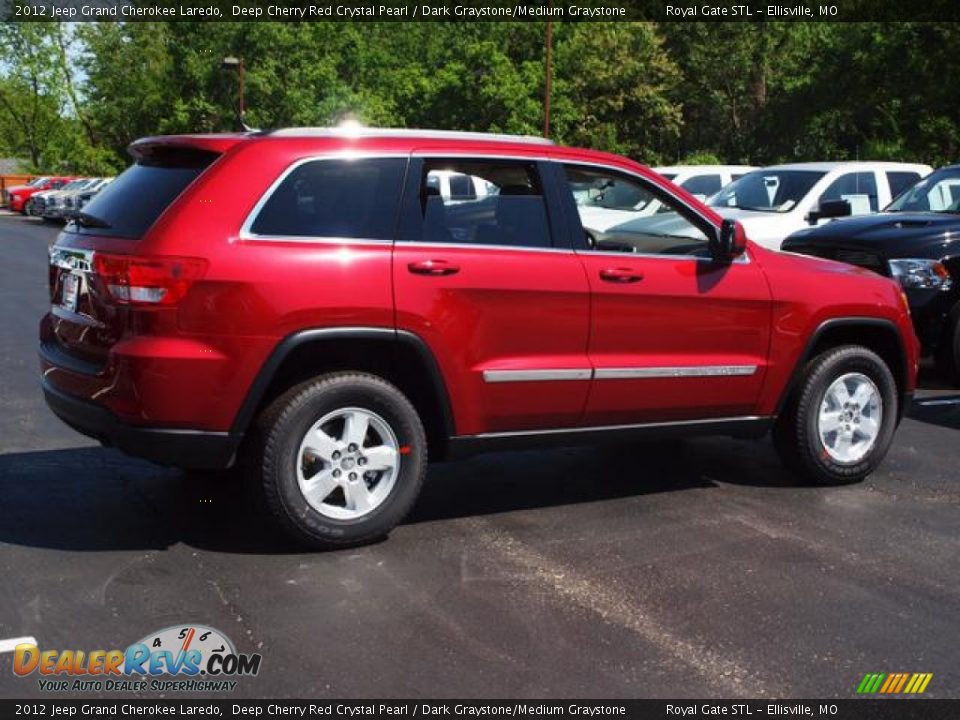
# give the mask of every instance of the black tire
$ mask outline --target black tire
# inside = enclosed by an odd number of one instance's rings
[[[953,384],[960,386],[960,303],[948,315],[946,326],[936,357],[937,370],[944,379]]]
[[[816,484],[829,485],[857,482],[873,472],[882,461],[890,447],[897,424],[899,397],[895,380],[888,366],[877,354],[862,346],[848,345],[828,350],[812,359],[805,367],[797,385],[774,427],[773,440],[780,457],[788,468]],[[827,391],[836,380],[846,373],[862,373],[874,383],[882,401],[880,429],[873,447],[858,461],[850,463],[838,463],[828,452],[821,440],[818,428],[819,411]]]
[[[294,387],[273,401],[258,419],[251,468],[261,485],[265,503],[282,528],[298,541],[318,549],[334,549],[366,543],[383,537],[405,517],[418,497],[426,473],[427,461],[427,444],[424,428],[414,407],[401,391],[381,378],[363,373],[341,372],[321,376]],[[357,408],[374,413],[387,423],[402,448],[397,476],[392,488],[380,504],[361,517],[353,519],[338,519],[318,512],[303,496],[297,478],[300,444],[310,428],[327,414],[343,408]]]

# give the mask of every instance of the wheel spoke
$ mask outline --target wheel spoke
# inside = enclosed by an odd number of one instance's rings
[[[370,493],[363,478],[356,480],[343,485],[346,503],[347,507],[351,510],[360,513],[366,512],[371,506],[371,500]]]
[[[396,466],[398,457],[398,453],[394,448],[384,445],[363,451],[368,463],[362,468],[366,471],[381,471],[390,469]]]
[[[311,477],[301,482],[301,489],[307,501],[313,505],[319,505],[329,496],[338,485],[340,481],[333,474],[333,469],[328,469],[322,471]]]
[[[862,433],[871,439],[877,435],[879,430],[879,424],[876,418],[871,416],[863,415],[860,422],[860,429]]]
[[[364,413],[354,411],[346,415],[342,441],[349,445],[354,444],[358,447],[362,447],[368,431],[369,423],[369,417]]]
[[[852,442],[852,437],[842,432],[838,432],[832,448],[836,454],[841,457],[846,457],[850,450]]]
[[[842,408],[850,399],[850,395],[845,383],[841,382],[837,382],[831,389],[830,395],[834,403],[834,407]]]
[[[306,444],[306,451],[328,462],[331,462],[333,452],[337,450],[337,441],[326,433],[321,428],[317,428],[307,437]]]
[[[822,433],[827,434],[839,430],[843,425],[840,414],[836,412],[828,412],[822,414],[820,420],[820,428]]]
[[[852,402],[859,405],[861,408],[866,407],[872,398],[873,394],[873,390],[868,383],[862,383],[857,386],[855,391],[851,398]]]

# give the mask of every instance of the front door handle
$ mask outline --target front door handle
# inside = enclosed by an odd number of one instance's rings
[[[599,274],[602,280],[608,282],[625,284],[637,282],[643,279],[643,274],[640,272],[628,267],[612,267],[601,270]]]
[[[456,273],[460,270],[459,266],[444,260],[432,259],[409,263],[408,271],[414,274],[433,276],[448,276]]]

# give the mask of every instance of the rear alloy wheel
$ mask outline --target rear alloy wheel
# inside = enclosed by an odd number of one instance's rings
[[[297,386],[275,400],[260,418],[261,453],[256,464],[268,506],[283,528],[299,540],[318,548],[335,548],[363,543],[385,536],[407,513],[419,494],[426,468],[427,450],[424,430],[414,407],[397,388],[380,378],[362,373],[334,373]]]
[[[862,480],[878,466],[888,451],[897,424],[898,410],[897,386],[890,369],[876,353],[861,346],[843,346],[826,351],[808,363],[796,388],[774,427],[774,443],[785,465],[819,484],[836,484]]]
[[[390,426],[378,414],[359,408],[342,408],[327,414],[311,427],[302,440],[298,454],[297,477],[300,490],[309,505],[321,515],[338,520],[352,520],[361,518],[381,505],[394,487],[399,472],[401,459],[399,442]]]

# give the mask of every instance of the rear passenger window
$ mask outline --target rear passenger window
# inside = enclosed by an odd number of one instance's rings
[[[252,234],[265,236],[347,238],[388,240],[393,238],[406,161],[403,157],[353,160],[316,160],[303,163],[290,172],[263,205],[250,227]]]
[[[915,172],[903,172],[891,171],[886,173],[891,193],[891,198],[896,198],[920,179],[920,174]]]
[[[420,188],[420,206],[422,214],[421,241],[434,243],[494,245],[521,247],[550,247],[551,238],[542,188],[535,163],[518,161],[454,160],[427,160],[424,165]]]
[[[721,175],[712,174],[710,175],[702,175],[691,177],[680,185],[692,195],[699,195],[705,197],[711,196],[718,192],[722,186]]]

